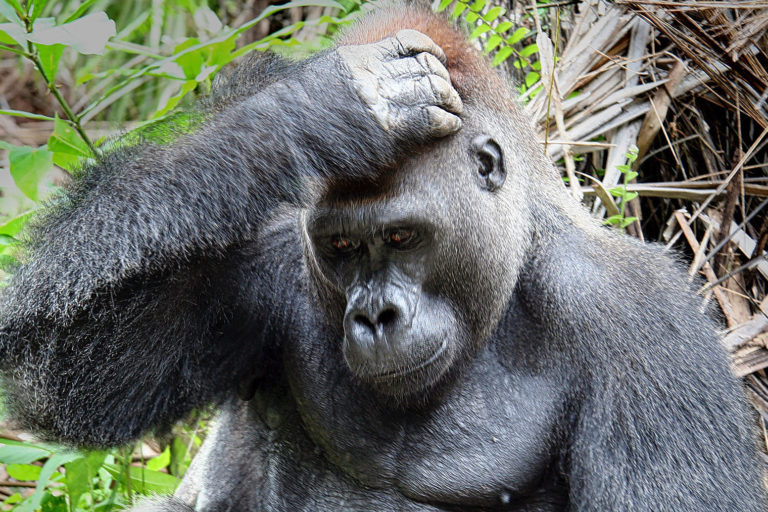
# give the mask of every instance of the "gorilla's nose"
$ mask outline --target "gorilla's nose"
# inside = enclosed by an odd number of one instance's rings
[[[359,358],[361,363],[365,361],[369,364],[382,364],[392,360],[403,348],[404,335],[407,328],[406,315],[402,307],[395,303],[389,302],[383,302],[376,305],[368,304],[350,304],[345,314],[344,325],[345,336],[355,359]]]
[[[397,325],[400,315],[396,307],[392,305],[386,305],[379,311],[371,313],[359,310],[352,312],[351,326],[353,331],[360,336],[373,336],[376,341],[381,341],[389,331],[390,334]]]

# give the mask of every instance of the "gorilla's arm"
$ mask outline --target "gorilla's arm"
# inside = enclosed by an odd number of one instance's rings
[[[728,367],[724,352],[714,337],[715,325],[699,312],[701,301],[693,295],[676,263],[660,251],[603,229],[568,226],[569,221],[562,219],[550,229],[558,235],[547,239],[525,273],[522,285],[529,312],[545,330],[545,338],[558,345],[544,348],[550,358],[560,358],[563,372],[570,375],[571,402],[580,406],[568,412],[569,453],[564,463],[574,511],[687,510],[765,510],[759,494],[743,483],[760,481],[760,466],[749,430],[746,405],[736,398],[743,395]]]
[[[0,302],[0,346],[4,355],[3,372],[11,413],[47,437],[80,444],[99,446],[127,442],[153,427],[166,426],[192,408],[232,388],[243,372],[252,370],[264,348],[262,340],[278,333],[263,333],[255,324],[291,306],[265,293],[255,297],[242,287],[269,289],[279,286],[274,280],[285,277],[281,297],[299,294],[295,279],[266,271],[264,283],[242,274],[245,259],[241,251],[259,233],[280,203],[300,201],[303,181],[313,177],[345,177],[373,175],[395,159],[408,144],[458,128],[456,116],[433,110],[446,104],[437,94],[439,88],[410,88],[408,94],[394,94],[391,104],[376,95],[386,84],[413,77],[430,79],[435,70],[420,64],[437,60],[409,56],[420,52],[443,53],[424,36],[409,30],[379,44],[328,53],[301,64],[279,66],[279,76],[266,78],[264,88],[246,97],[231,98],[203,121],[198,131],[165,145],[146,143],[113,151],[90,169],[46,215],[36,230],[29,261],[15,276]],[[354,59],[362,55],[386,70],[396,66],[401,75],[374,76],[361,86]],[[386,130],[372,102],[386,105],[400,124]],[[372,84],[382,87],[363,97],[359,88]],[[279,253],[267,261],[279,262]]]

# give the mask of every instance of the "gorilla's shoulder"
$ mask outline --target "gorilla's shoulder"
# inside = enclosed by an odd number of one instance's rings
[[[587,297],[625,297],[629,300],[642,300],[642,294],[647,294],[649,290],[657,290],[670,295],[670,284],[679,285],[682,296],[686,295],[691,287],[683,278],[682,266],[674,254],[665,252],[662,246],[654,243],[644,243],[606,228],[585,229],[571,224],[562,226],[546,238],[539,239],[521,277],[522,284],[546,296],[553,294],[561,299],[582,303]]]
[[[539,241],[537,249],[523,270],[520,281],[521,296],[527,308],[540,324],[555,329],[602,340],[623,338],[640,351],[657,345],[659,340],[684,339],[711,349],[714,324],[711,318],[695,313],[701,307],[693,292],[692,286],[675,255],[664,251],[661,245],[640,242],[606,228],[583,229],[583,227],[565,224],[549,238]]]

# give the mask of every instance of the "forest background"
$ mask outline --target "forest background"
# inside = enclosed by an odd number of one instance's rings
[[[433,7],[456,20],[497,69],[511,79],[510,94],[518,99],[538,129],[542,147],[561,170],[565,187],[609,227],[677,252],[688,263],[691,279],[700,275],[701,308],[712,307],[721,318],[724,345],[755,409],[754,426],[768,448],[768,252],[768,1],[564,0],[436,0]],[[217,71],[252,52],[275,51],[297,60],[330,45],[334,35],[369,6],[361,0],[296,0],[278,5],[269,0],[0,0],[0,277],[7,280],[23,258],[23,227],[70,181],[77,178],[82,165],[109,147],[136,136],[161,137],[166,123],[184,123],[184,111],[209,92]],[[163,437],[150,436],[137,444],[108,451],[87,452],[41,442],[6,419],[0,422],[0,510],[47,512],[121,510],[146,493],[172,493],[205,436],[213,411],[204,409]],[[606,266],[616,256],[605,254]]]

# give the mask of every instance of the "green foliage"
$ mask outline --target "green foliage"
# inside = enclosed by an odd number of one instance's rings
[[[488,6],[486,0],[451,0],[441,0],[437,11],[444,11],[453,5],[450,16],[453,19],[463,18],[473,28],[470,34],[470,40],[480,39],[482,44],[484,53],[488,55],[493,55],[491,62],[493,66],[498,66],[508,61],[523,74],[523,80],[518,89],[521,95],[540,81],[541,63],[537,60],[539,50],[536,43],[532,42],[523,46],[524,40],[530,40],[534,35],[529,28],[522,26],[515,27],[513,23],[504,19],[505,9],[500,6]]]
[[[67,449],[55,445],[0,439],[0,463],[4,464],[9,477],[21,482],[37,482],[34,492],[25,496],[18,492],[1,502],[16,512],[32,512],[38,510],[57,512],[65,512],[122,509],[134,501],[135,494],[144,495],[173,492],[178,484],[179,477],[152,467],[161,456],[151,459],[143,466],[132,465],[132,450],[96,451],[87,452]]]
[[[638,149],[635,145],[631,145],[626,155],[627,159],[627,164],[616,166],[623,176],[623,184],[607,190],[612,195],[618,199],[620,212],[605,219],[605,224],[614,225],[623,230],[637,220],[635,216],[626,217],[625,212],[626,204],[630,201],[638,197],[638,193],[629,191],[626,186],[639,175],[631,169],[638,156]]]
[[[0,141],[0,148],[9,151],[10,174],[16,186],[26,199],[22,211],[15,211],[0,199],[0,217],[34,210],[55,191],[51,175],[56,167],[76,176],[86,160],[99,157],[99,141],[92,141],[84,128],[88,120],[118,114],[121,125],[132,112],[141,122],[117,143],[123,145],[149,139],[162,144],[194,129],[204,119],[202,114],[192,111],[171,112],[176,108],[191,103],[198,95],[207,93],[217,72],[235,59],[251,52],[280,47],[284,53],[294,49],[301,55],[303,45],[294,37],[299,30],[309,25],[322,26],[330,33],[349,22],[360,6],[360,0],[293,0],[283,4],[270,6],[257,16],[235,27],[224,26],[218,16],[201,0],[165,1],[158,18],[151,1],[123,2],[116,0],[65,0],[57,3],[44,0],[0,0],[0,51],[10,52],[32,63],[40,79],[59,104],[64,115],[3,109],[0,114],[40,121],[54,121],[54,128],[47,145],[37,148],[13,145]],[[339,17],[325,15],[316,19],[296,21],[260,39],[238,46],[238,39],[261,22],[288,9],[307,6],[319,6],[337,10]],[[183,13],[190,15],[198,30],[190,35],[185,26],[165,55],[151,43],[153,28],[186,19]],[[82,97],[91,99],[77,109],[66,101],[56,84],[65,59],[70,74],[76,77],[75,85],[84,89]],[[5,244],[0,244],[0,269],[7,271],[17,264],[16,228],[32,216],[22,216],[15,219]]]
[[[185,108],[210,90],[213,78],[222,67],[251,52],[274,49],[290,56],[302,56],[329,44],[331,34],[350,21],[363,0],[293,0],[280,5],[271,5],[256,17],[229,28],[204,0],[125,1],[117,0],[0,0],[0,51],[33,65],[39,82],[56,102],[61,112],[32,112],[11,108],[0,110],[0,114],[53,124],[46,144],[37,148],[0,141],[0,150],[7,152],[13,190],[6,187],[0,197],[0,277],[13,272],[22,256],[23,229],[56,190],[53,177],[77,176],[84,164],[115,145],[131,145],[146,139],[164,145],[193,130],[205,119],[205,113]],[[0,460],[12,480],[35,483],[34,489],[23,487],[0,503],[1,510],[63,512],[120,510],[133,504],[137,495],[173,492],[202,442],[199,421],[193,429],[179,427],[156,458],[137,461],[133,448],[86,452],[43,443],[27,442],[0,438]],[[282,24],[280,30],[240,45],[243,36],[265,20],[297,7],[323,6],[324,16]],[[111,121],[122,127],[126,121],[134,121],[132,130],[117,140],[92,140],[85,128],[91,120]],[[317,40],[303,43],[296,37],[304,27],[313,27]],[[60,85],[64,81],[78,90],[63,95]],[[225,10],[225,3],[210,2],[212,6]]]

